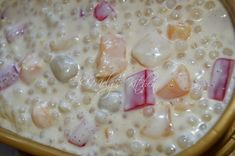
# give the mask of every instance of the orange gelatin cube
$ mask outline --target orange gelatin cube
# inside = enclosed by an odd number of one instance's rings
[[[121,36],[117,35],[109,34],[110,35],[103,36],[101,39],[100,45],[99,54],[96,61],[97,67],[96,78],[106,78],[114,76],[119,74],[125,70],[127,66],[126,55],[126,44],[124,40]]]
[[[156,92],[157,95],[165,99],[172,99],[184,96],[188,94],[190,90],[191,86],[191,82],[190,75],[187,69],[184,65],[179,65],[177,69],[175,74],[173,78],[160,89]]]
[[[192,29],[190,25],[179,24],[175,25],[169,24],[168,27],[167,31],[168,39],[173,40],[178,39],[183,40],[187,40],[191,35]]]

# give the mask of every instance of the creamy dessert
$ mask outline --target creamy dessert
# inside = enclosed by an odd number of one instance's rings
[[[91,156],[100,155],[115,156],[138,155],[174,155],[193,145],[207,133],[219,119],[233,95],[235,80],[234,72],[235,46],[234,31],[229,16],[222,4],[217,0],[100,0],[63,0],[59,1],[45,0],[32,1],[28,0],[2,0],[0,4],[0,121],[0,127],[7,129],[33,141],[78,155]]]

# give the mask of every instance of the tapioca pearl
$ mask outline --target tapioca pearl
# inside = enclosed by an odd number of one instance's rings
[[[99,44],[95,43],[96,44],[93,44],[92,48],[95,52],[96,51],[99,49]]]
[[[178,53],[177,54],[177,59],[184,59],[182,58],[186,57],[186,53],[182,52]]]
[[[34,94],[34,90],[30,88],[27,92],[28,95],[33,95]]]
[[[199,61],[203,59],[204,59],[206,53],[205,50],[204,50],[200,48],[198,50],[197,48],[194,52],[194,58]]]
[[[174,65],[173,61],[169,60],[167,61],[162,64],[162,68],[167,70],[172,68]]]
[[[24,90],[22,88],[16,87],[18,88],[14,88],[13,91],[15,95],[20,96],[24,95]]]
[[[9,60],[13,60],[14,57],[13,54],[7,54],[5,58]]]
[[[100,28],[102,32],[106,32],[109,31],[109,26],[105,23],[104,23],[100,25]]]
[[[223,54],[227,56],[232,56],[234,53],[232,49],[228,48],[224,48],[223,50]]]
[[[209,122],[212,118],[211,114],[207,112],[206,112],[202,114],[201,119],[206,122]]]
[[[95,107],[91,106],[93,107],[89,107],[91,108],[87,111],[91,114],[94,113],[96,111]]]
[[[64,135],[67,139],[68,138],[71,132],[71,130],[67,128],[65,128],[64,131]]]
[[[114,151],[111,151],[107,153],[106,156],[115,156],[115,155]]]
[[[58,129],[56,129],[60,132],[64,131],[63,130],[63,127],[62,126],[58,126]]]
[[[218,114],[222,114],[223,110],[223,107],[221,103],[216,103],[213,107],[213,109],[214,113]]]
[[[67,126],[71,123],[71,117],[65,117],[64,120],[64,125]]]
[[[91,103],[91,96],[87,94],[84,95],[82,100],[83,104],[87,105]]]
[[[117,20],[117,16],[110,16],[110,18],[109,18],[111,22],[116,22]],[[114,27],[116,26],[112,25],[113,29],[114,29]]]
[[[195,0],[194,3],[199,6],[203,5],[205,2],[205,0]]]
[[[57,32],[56,33],[56,37],[61,38],[64,36],[64,33],[60,31],[59,31]],[[51,35],[51,33],[48,33],[47,36],[50,37]]]
[[[182,15],[180,11],[176,10],[173,10],[170,14],[170,16],[169,14],[170,19],[177,20],[181,19]]]
[[[147,8],[144,10],[144,14],[146,17],[150,17],[154,15],[154,12],[152,8]]]
[[[93,11],[96,4],[96,1],[90,1],[86,9],[88,13],[91,13]]]
[[[156,0],[156,2],[160,4],[166,1],[164,0]]]
[[[191,116],[187,117],[187,123],[191,126],[196,126],[198,124],[199,120],[196,116]]]
[[[144,151],[147,153],[153,152],[151,151],[153,150],[151,144],[147,143],[146,143],[144,147]]]
[[[130,145],[130,150],[134,153],[138,153],[142,151],[143,149],[143,145],[140,141],[136,140],[135,140],[131,142]]]
[[[185,7],[186,11],[189,11],[193,9],[194,7],[195,6],[191,3],[187,4]]]
[[[132,138],[134,135],[135,134],[135,130],[132,128],[128,129],[127,128],[126,134],[128,138]]]
[[[154,107],[145,107],[143,110],[143,116],[146,117],[150,117],[154,115],[155,111]]]
[[[49,86],[53,86],[55,84],[56,80],[55,78],[51,77],[49,79],[48,77],[47,83]]]
[[[26,113],[27,108],[23,106],[18,109],[19,113]]]
[[[4,60],[0,59],[0,66],[1,68],[4,64]]]
[[[56,141],[54,139],[50,139],[48,140],[49,144],[52,144]]]
[[[16,119],[16,123],[19,124],[23,125],[27,123],[29,121],[29,117],[28,119],[25,112],[23,113],[19,113]],[[23,129],[19,128],[21,132],[21,130]],[[16,112],[15,111],[15,113],[16,113]],[[17,128],[18,130],[18,127]]]
[[[87,46],[83,47],[82,51],[84,52],[82,53],[87,53],[89,51],[89,47],[85,47]]]
[[[65,15],[63,14],[62,13],[59,17],[59,18],[61,21],[65,19]]]
[[[188,46],[187,42],[185,41],[177,40],[176,42],[175,40],[174,46],[176,51],[181,52],[183,52],[187,50]]]
[[[164,149],[162,144],[160,144],[156,146],[156,152],[157,150],[160,154],[161,153],[165,150]]]
[[[68,101],[73,101],[71,100],[75,99],[76,93],[73,91],[68,91],[65,95],[65,99]]]
[[[49,71],[45,71],[43,74],[43,77],[46,79],[48,79],[51,75]]]
[[[183,136],[178,137],[177,139],[177,143],[180,148],[184,149],[189,147],[192,146],[193,142],[191,138],[188,136],[183,135]]]
[[[139,123],[135,121],[134,123],[134,127],[137,129],[141,128],[140,127],[140,124]]]
[[[178,127],[179,132],[180,131],[183,131],[187,128],[183,125],[182,125]]]
[[[35,136],[36,135],[30,134],[30,139],[34,140]],[[19,132],[18,128],[17,131]]]
[[[197,100],[201,99],[202,95],[202,90],[199,88],[193,88],[190,93],[190,97],[194,100]]]
[[[62,115],[60,113],[56,111],[52,111],[50,114],[53,120],[59,120],[59,117]]]
[[[80,100],[76,99],[73,99],[71,102],[73,110],[74,109],[76,109],[81,106],[81,104]]]
[[[195,22],[193,20],[189,19],[188,18],[185,22],[192,26],[192,24],[193,26]]]
[[[46,82],[42,80],[38,80],[35,84],[35,87],[38,91],[39,89],[42,93],[46,93],[47,91],[47,87],[48,87],[46,83],[44,83]]]
[[[204,4],[204,8],[208,10],[211,10],[215,8],[216,6],[215,2],[211,0],[209,1],[208,1]]]
[[[59,104],[55,101],[49,101],[47,104],[49,108],[54,108]]]
[[[211,62],[207,61],[204,63],[204,68],[206,69],[210,69],[212,66]]]
[[[176,0],[166,0],[166,5],[169,9],[173,9],[176,5],[177,4]]]
[[[207,36],[206,36],[204,37],[201,39],[200,38],[200,43],[204,45],[210,44],[208,43],[212,40]]]
[[[154,16],[151,20],[151,22],[154,26],[158,27],[162,25],[164,23],[163,18],[158,16]]]
[[[45,137],[45,131],[41,131],[39,134],[39,138],[41,138],[41,139]]]
[[[142,14],[141,10],[137,10],[135,13],[135,14],[137,17],[141,17],[142,15]]]
[[[34,47],[32,47],[32,42],[27,42],[26,44],[26,48],[29,49],[34,49]]]
[[[176,147],[173,143],[172,145],[168,145],[165,149],[165,154],[168,155],[173,155],[176,151]]]
[[[215,47],[219,49],[223,47],[223,43],[220,41],[218,40],[213,42],[213,47]]]
[[[145,3],[146,6],[149,6],[153,4],[154,0],[146,0]]]
[[[59,144],[63,144],[65,142],[64,137],[60,137],[59,139],[58,137],[57,143]]]
[[[87,35],[83,37],[83,42],[85,45],[90,43],[91,41],[90,37],[91,36]]]
[[[201,19],[203,15],[203,11],[202,10],[198,8],[195,8],[191,10],[190,13],[190,17],[195,20],[200,20]]]
[[[123,120],[124,119],[127,119],[128,115],[127,117],[127,113],[124,112],[122,115]]]
[[[41,39],[43,35],[42,33],[38,32],[37,32],[35,37],[37,38],[35,39]]]
[[[182,10],[183,8],[183,6],[181,5],[177,5],[175,8],[175,10]]]
[[[13,2],[11,6],[14,8],[16,8],[18,5],[19,4],[18,1],[14,1],[16,2]],[[4,1],[2,4],[3,8],[5,7],[4,3],[5,5]],[[6,0],[6,2],[7,2],[7,1]]]
[[[58,108],[61,113],[67,113],[71,111],[72,109],[69,103],[63,100],[60,100],[58,104]]]
[[[91,40],[95,41],[99,36],[99,32],[100,33],[97,29],[99,28],[96,28],[95,26],[93,27],[92,27],[89,33],[89,36]]]
[[[201,99],[200,101],[199,99],[198,106],[199,108],[203,110],[207,109],[209,104],[209,101],[206,99]]]
[[[207,125],[205,123],[201,123],[203,124],[200,124],[198,128],[200,128],[198,129],[202,131],[207,129]]]
[[[125,13],[124,14],[124,18],[127,19],[131,18],[132,15],[131,12],[127,12]]]
[[[168,9],[166,7],[162,7],[159,9],[159,13],[164,14],[168,12]]]
[[[209,53],[209,57],[213,60],[214,60],[219,57],[219,52],[216,50],[211,51]]]
[[[78,120],[82,120],[84,117],[84,113],[83,112],[79,112],[76,116],[76,117]]]
[[[139,20],[139,24],[143,26],[147,24],[148,20],[145,18],[140,18]]]
[[[130,22],[125,22],[122,29],[124,30],[122,31],[125,31],[130,30],[130,29],[132,25],[132,23]]]
[[[46,54],[44,54],[43,57],[43,61],[46,63],[50,63],[52,59],[53,55],[52,57],[52,54],[48,53]]]
[[[195,49],[199,47],[198,43],[196,42],[194,42],[190,44],[190,47],[193,49]]]
[[[22,63],[21,61],[22,61],[22,57],[21,56],[15,56],[13,58],[15,62],[15,64],[19,64]],[[34,53],[36,51],[32,50],[32,53]],[[1,57],[1,54],[0,54],[0,57]],[[0,67],[1,67],[1,64]],[[0,53],[2,53],[0,52]]]
[[[68,83],[70,89],[74,89],[78,87],[79,86],[79,82],[75,79],[73,78],[69,80]]]
[[[32,99],[34,99],[30,96],[26,98],[24,103],[28,105],[31,104],[32,104]]]
[[[104,124],[108,122],[108,112],[104,110],[100,110],[96,112],[95,117],[95,121],[99,124]]]

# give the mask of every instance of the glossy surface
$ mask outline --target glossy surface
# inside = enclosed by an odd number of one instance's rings
[[[137,146],[139,144],[135,142],[135,144],[133,145]]]

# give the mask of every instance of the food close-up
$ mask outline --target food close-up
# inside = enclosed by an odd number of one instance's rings
[[[48,147],[71,154],[86,156],[161,156],[176,155],[190,148],[206,135],[220,119],[234,96],[235,78],[235,33],[230,15],[220,0],[57,0],[0,0],[0,127],[21,137]]]

